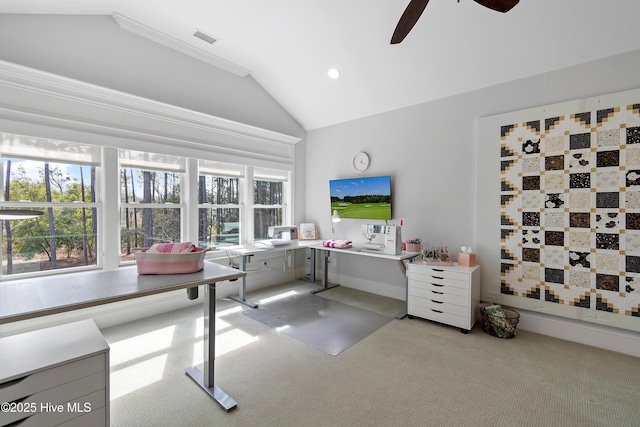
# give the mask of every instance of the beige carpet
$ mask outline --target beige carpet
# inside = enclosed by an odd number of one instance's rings
[[[199,306],[103,330],[111,348],[111,418],[113,426],[447,426],[477,425],[498,426],[637,426],[640,397],[640,362],[637,358],[522,331],[514,339],[504,340],[486,335],[478,326],[467,336],[455,328],[416,319],[394,320],[337,356],[330,356],[247,317],[240,312],[249,309],[232,301],[221,300],[218,305],[216,383],[238,402],[238,408],[228,413],[213,401],[184,374],[184,368],[201,361],[202,310]],[[402,302],[341,287],[317,294],[393,317],[402,308]],[[305,292],[313,286],[303,281],[250,294],[255,301],[294,290]]]

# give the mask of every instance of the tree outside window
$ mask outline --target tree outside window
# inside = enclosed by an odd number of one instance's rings
[[[121,201],[120,221],[121,225],[121,260],[132,260],[135,248],[147,248],[156,243],[181,242],[181,203],[180,188],[181,174],[170,171],[149,170],[124,167],[120,169]]]
[[[207,248],[212,248],[220,246],[236,245],[240,243],[240,182],[239,178],[222,176],[206,175],[200,175],[198,182],[198,245]]]
[[[0,220],[2,244],[0,275],[36,275],[55,270],[97,268],[109,260],[119,242],[101,238],[100,218],[119,202],[120,238],[120,261],[133,261],[136,248],[147,248],[155,243],[180,242],[186,239],[197,241],[200,246],[208,248],[239,244],[268,238],[268,226],[283,224],[289,217],[289,172],[285,171],[203,159],[196,160],[168,154],[143,152],[28,136],[0,133],[2,170],[0,176],[0,209],[33,209],[43,211],[36,219]],[[110,184],[117,173],[119,180],[119,195],[112,193]],[[186,217],[197,218],[197,227],[183,223]],[[105,179],[107,193],[100,195],[100,182]],[[182,201],[184,193],[196,196]],[[192,185],[188,192],[182,191],[184,185]],[[198,173],[193,176],[191,167],[197,167]],[[195,208],[198,215],[191,216]],[[105,253],[105,261],[99,256]]]
[[[254,182],[254,240],[268,239],[268,228],[271,226],[283,225],[283,214],[284,210],[283,199],[283,182],[277,181],[260,180],[256,179]]]
[[[10,157],[2,157],[2,208],[25,208],[41,210],[45,213],[38,218],[2,221],[2,275],[8,275],[97,265],[97,216],[96,189],[97,184],[96,167],[88,165]]]

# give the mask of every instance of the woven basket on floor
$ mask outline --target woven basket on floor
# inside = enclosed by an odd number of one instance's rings
[[[502,319],[501,326],[492,321],[491,316],[485,309],[483,306],[480,310],[482,321],[482,325],[483,329],[487,334],[501,338],[511,338],[515,337],[516,331],[516,327],[519,321],[520,314],[513,310],[502,307],[502,311],[504,312],[504,318]]]

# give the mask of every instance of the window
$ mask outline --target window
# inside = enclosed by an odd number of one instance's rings
[[[267,238],[269,226],[286,224],[290,219],[289,172],[214,161],[47,139],[1,133],[0,158],[2,165],[0,180],[0,209],[32,209],[42,211],[42,215],[32,219],[0,220],[2,276],[50,274],[53,270],[95,268],[133,262],[136,248],[146,248],[155,243],[190,241],[207,248],[241,244]]]
[[[199,160],[198,165],[198,245],[207,248],[212,248],[219,246],[237,245],[244,241],[242,237],[242,218],[241,207],[244,194],[243,188],[245,167],[243,166],[203,160]]]
[[[155,243],[182,242],[181,185],[183,166],[183,161],[178,158],[131,151],[121,151],[120,183],[121,187],[120,196],[120,219],[121,261],[133,260],[133,254],[136,248],[147,248]],[[147,165],[158,169],[138,167]],[[158,168],[161,164],[164,168]]]
[[[198,165],[199,174],[198,181],[198,240],[201,247],[212,247],[239,244],[268,238],[268,227],[275,225],[283,225],[289,216],[288,208],[289,192],[288,184],[289,172],[280,170],[243,166],[211,161],[199,160]]]
[[[229,245],[240,244],[240,210],[239,206],[240,194],[240,178],[210,175],[200,175],[198,185],[198,245],[207,248]]]
[[[2,196],[0,204],[3,209],[29,209],[41,211],[42,215],[36,218],[0,221],[2,228],[2,276],[8,276],[71,268],[95,267],[98,263],[97,247],[98,209],[97,197],[98,179],[98,168],[93,164],[99,155],[90,149],[83,154],[84,147],[77,144],[2,133]],[[75,162],[61,161],[63,159],[75,159]],[[37,158],[33,154],[47,158]]]
[[[286,202],[285,197],[288,193],[286,188],[288,176],[288,172],[282,171],[256,168],[254,172],[254,198],[253,202],[254,222],[254,239],[256,240],[268,238],[268,228],[271,226],[283,225],[286,221]]]

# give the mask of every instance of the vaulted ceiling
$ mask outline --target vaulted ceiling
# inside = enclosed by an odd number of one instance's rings
[[[390,45],[391,35],[409,0],[325,0],[321,1],[265,0],[3,0],[0,4],[0,13],[112,15],[122,27],[240,74],[250,73],[305,129],[309,130],[426,102],[638,49],[637,22],[640,15],[640,3],[636,0],[523,0],[507,14],[492,11],[471,0],[431,0],[417,24],[402,44]],[[193,36],[197,30],[218,40],[211,44]],[[334,66],[341,72],[339,80],[329,79],[327,71]]]

